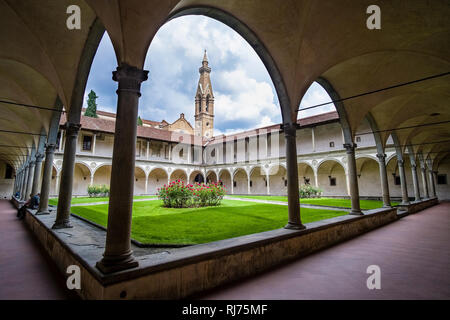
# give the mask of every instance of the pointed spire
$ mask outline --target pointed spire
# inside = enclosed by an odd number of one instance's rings
[[[211,72],[211,70],[208,65],[208,59],[206,51],[206,48],[204,51],[204,56],[202,62],[202,67],[200,67],[199,72],[202,73],[207,72],[207,73]]]

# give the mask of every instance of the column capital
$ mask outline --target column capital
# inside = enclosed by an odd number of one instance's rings
[[[397,160],[398,166],[399,166],[403,167],[404,165],[404,160]]]
[[[81,127],[81,124],[77,123],[67,122],[65,124],[66,132],[66,136],[69,137],[75,137],[77,136],[79,131]]]
[[[347,143],[343,144],[343,146],[346,150],[347,152],[347,154],[354,153],[356,148],[357,148],[357,144],[355,143]]]
[[[113,71],[113,75],[112,80],[119,82],[118,90],[115,92],[119,93],[120,91],[131,92],[137,94],[140,98],[141,94],[140,91],[140,87],[142,82],[148,79],[148,71],[136,68],[125,63],[123,63],[118,67],[117,67],[116,71]]]
[[[36,163],[38,163],[42,162],[45,156],[44,154],[36,154],[35,159],[36,157]]]
[[[33,160],[29,162],[28,167],[32,167],[31,166],[35,165],[36,161],[34,160]]]
[[[295,123],[285,123],[287,124],[282,124],[282,125],[281,129],[283,130],[285,137],[296,137],[297,124]]]
[[[46,152],[46,154],[53,153],[54,153],[54,152],[56,149],[56,144],[45,144]]]
[[[376,155],[379,160],[379,161],[383,161],[384,162],[386,158],[386,154],[378,154]]]
[[[415,170],[416,170],[417,166],[417,164],[411,164],[411,168]]]

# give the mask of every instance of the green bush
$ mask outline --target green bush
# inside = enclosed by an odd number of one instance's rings
[[[163,200],[163,204],[165,207],[178,208],[194,207],[215,206],[220,204],[223,197],[226,193],[225,187],[223,187],[220,183],[200,184],[185,184],[180,180],[169,182],[169,185],[165,185],[161,188],[158,189],[158,195],[159,199]]]
[[[301,185],[299,189],[299,197],[302,198],[307,198],[320,197],[322,193],[322,190],[313,186],[309,185]]]
[[[93,186],[88,186],[87,190],[89,197],[108,197],[109,195],[109,186],[105,185],[91,185]]]

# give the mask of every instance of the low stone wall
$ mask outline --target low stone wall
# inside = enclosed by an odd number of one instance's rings
[[[101,258],[101,254],[95,257],[83,255],[75,249],[69,238],[64,239],[57,233],[42,222],[40,216],[35,216],[29,211],[24,220],[36,236],[62,272],[65,273],[68,265],[78,265],[81,270],[81,288],[78,292],[83,299],[179,299],[233,281],[247,277],[330,246],[396,220],[397,216],[397,209],[378,209],[367,212],[364,216],[343,216],[307,224],[307,229],[300,231],[281,229],[178,249],[169,255],[157,254],[138,257],[139,267],[109,275],[103,275],[95,266],[95,262]]]
[[[419,201],[414,201],[412,202],[408,205],[398,205],[399,209],[404,210],[409,214],[412,214],[425,209],[429,207],[433,206],[439,203],[439,202],[438,198],[429,198],[431,199],[427,199]]]

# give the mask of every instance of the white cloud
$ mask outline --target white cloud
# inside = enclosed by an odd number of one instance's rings
[[[196,16],[185,16],[170,21],[162,26],[151,43],[144,68],[149,71],[149,79],[142,84],[141,90],[142,96],[139,103],[139,114],[144,119],[173,122],[178,118],[180,113],[184,113],[187,120],[194,124],[194,99],[204,48],[208,51],[209,62],[212,69],[211,77],[215,98],[215,125],[216,133],[231,133],[269,125],[281,122],[281,114],[276,93],[269,75],[260,59],[248,43],[232,29],[217,21],[206,17]],[[106,33],[102,40],[95,58],[86,91],[94,89],[99,97],[97,101],[99,110],[115,112],[117,99],[116,93],[117,83],[112,81],[111,73],[117,66],[111,42]],[[306,94],[300,106],[317,104],[330,100],[323,88],[316,84],[311,87]],[[330,106],[299,112],[299,116],[303,117],[322,112],[330,111]]]
[[[303,108],[314,106],[332,101],[330,97],[323,87],[318,84],[319,83],[314,82],[307,91],[304,96],[300,104],[300,109],[298,114],[298,118],[303,118],[323,113],[329,112],[335,110],[334,104],[331,104],[306,110],[301,110]]]

